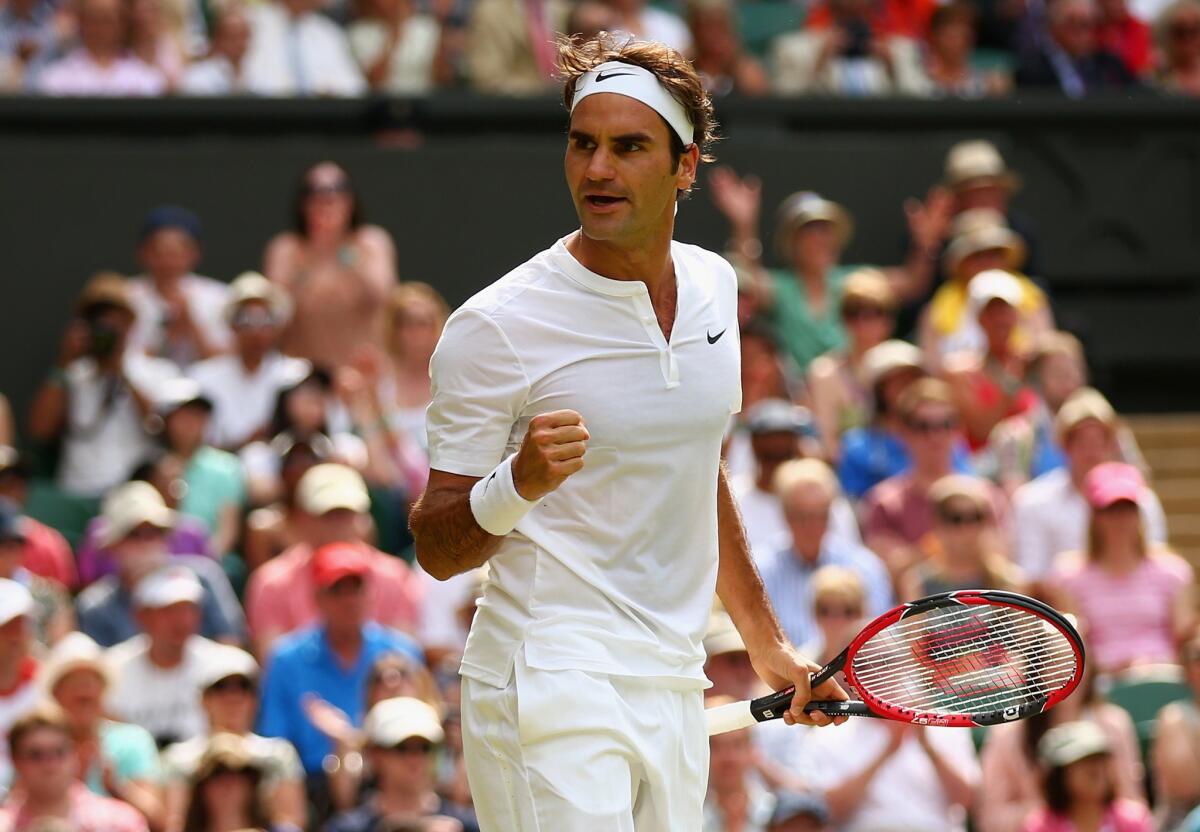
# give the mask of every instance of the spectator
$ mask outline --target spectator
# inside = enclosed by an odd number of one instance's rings
[[[64,336],[57,364],[35,395],[30,411],[29,432],[34,441],[44,443],[61,442],[56,485],[70,497],[94,499],[125,480],[133,469],[152,448],[142,420],[153,412],[150,398],[157,385],[178,374],[172,363],[147,357],[127,345],[135,314],[127,281],[115,273],[99,273],[87,283],[76,304],[75,317]],[[88,2],[109,2],[105,0],[84,0]]]
[[[223,316],[229,287],[213,279],[197,275],[194,271],[201,258],[201,226],[195,214],[185,208],[165,205],[153,209],[144,220],[139,235],[137,257],[145,273],[129,282],[130,298],[136,313],[136,323],[130,338],[133,347],[152,356],[167,358],[184,369],[195,362],[226,351],[230,348],[231,334]]]
[[[7,501],[21,517],[20,522],[21,536],[24,542],[20,565],[30,572],[55,582],[65,589],[74,590],[78,585],[78,576],[74,556],[68,543],[60,532],[24,514],[23,510],[28,498],[30,473],[27,460],[12,446],[0,446],[0,502]]]
[[[137,810],[124,802],[94,794],[79,780],[71,732],[68,722],[56,706],[44,705],[15,722],[8,734],[8,743],[20,787],[0,810],[0,827],[18,832],[56,828],[53,823],[62,823],[73,832],[149,832],[147,822]]]
[[[822,665],[827,664],[856,636],[864,622],[867,602],[863,580],[855,570],[841,566],[832,565],[818,568],[812,577],[812,610],[816,628],[814,635],[808,642],[798,646],[802,653]],[[844,680],[844,673],[839,671],[836,677],[840,686]]]
[[[191,64],[185,68],[180,87],[182,93],[195,96],[218,96],[245,95],[251,92],[245,60],[250,48],[252,31],[249,17],[245,6],[237,2],[228,2],[215,11],[212,26],[211,47],[208,56]]]
[[[16,721],[36,707],[41,693],[35,681],[40,665],[31,652],[30,637],[30,619],[36,609],[34,599],[26,588],[12,580],[0,579],[0,735],[8,734]],[[0,788],[11,786],[12,766],[7,746],[0,746]]]
[[[818,634],[813,618],[812,575],[820,567],[828,565],[844,566],[859,575],[865,586],[869,616],[880,615],[892,605],[892,591],[886,568],[876,555],[863,547],[828,534],[830,508],[839,491],[834,473],[822,462],[815,460],[801,460],[784,463],[775,474],[775,489],[780,498],[791,537],[789,543],[761,565],[762,579],[785,633],[793,644],[804,644]]]
[[[1095,0],[1053,0],[1047,5],[1045,34],[1040,38],[1041,47],[1022,56],[1015,73],[1016,85],[1023,88],[1053,88],[1071,98],[1079,98],[1102,90],[1125,89],[1136,86],[1138,82],[1118,57],[1104,49],[1099,39],[1100,20]]]
[[[961,831],[964,809],[969,809],[980,778],[978,763],[969,733],[870,719],[852,719],[835,731],[815,732],[805,745],[806,755],[822,776],[823,793],[838,829],[848,832],[872,832],[907,829]]]
[[[184,491],[180,501],[180,512],[200,520],[204,525],[209,538],[208,552],[219,559],[230,557],[236,545],[242,518],[242,510],[247,498],[244,474],[239,457],[205,443],[214,406],[198,383],[189,378],[180,378],[163,385],[158,396],[160,414],[163,420],[162,440],[169,451],[179,457],[185,466],[183,474]]]
[[[104,714],[104,698],[113,681],[102,649],[83,633],[73,632],[58,643],[48,656],[39,677],[40,686],[59,706],[70,728],[81,779],[90,791],[101,796],[116,798],[133,806],[156,828],[161,828],[164,819],[158,753],[153,737],[141,726],[109,720]]]
[[[1025,366],[1025,381],[1036,397],[1033,406],[1027,411],[1002,420],[989,436],[989,452],[995,467],[994,478],[1010,495],[1031,479],[1066,465],[1066,457],[1055,436],[1054,418],[1065,401],[1087,382],[1087,368],[1082,345],[1072,334],[1054,331],[1037,340]]]
[[[755,750],[750,728],[710,736],[709,783],[703,813],[703,832],[764,832],[776,805],[776,798],[755,773]],[[731,697],[711,696],[705,702],[705,708],[717,707],[734,702]]]
[[[295,200],[293,229],[276,235],[269,243],[264,254],[264,274],[290,294],[294,311],[285,334],[284,351],[311,360],[316,366],[331,371],[349,362],[356,349],[363,344],[382,346],[387,297],[397,283],[395,247],[390,235],[382,227],[365,223],[358,196],[345,169],[328,160],[314,166],[304,173]],[[271,13],[275,6],[261,7]]]
[[[932,14],[938,5],[937,0],[875,0],[863,8],[863,19],[876,35],[898,35],[910,38],[919,38],[927,31]],[[810,12],[805,22],[806,26],[819,29],[829,27],[834,22],[834,5],[826,0],[819,0],[811,5]]]
[[[148,483],[157,491],[165,506],[173,511],[177,509],[186,490],[183,461],[176,455],[166,451],[158,451],[134,471],[131,481]],[[117,562],[114,554],[104,543],[106,522],[102,514],[89,522],[79,548],[78,559],[81,578],[85,586],[103,577],[117,572]],[[176,556],[210,556],[208,532],[199,519],[175,512],[173,525],[166,532],[165,553]],[[146,489],[138,489],[148,496]]]
[[[1157,716],[1153,743],[1149,757],[1152,767],[1159,829],[1193,831],[1194,827],[1183,823],[1184,818],[1200,805],[1200,779],[1194,775],[1200,768],[1200,631],[1197,631],[1181,649],[1181,663],[1193,697],[1166,704]]]
[[[1095,466],[1119,459],[1118,431],[1120,427],[1117,415],[1105,398],[1093,388],[1083,388],[1070,396],[1055,417],[1056,434],[1067,458],[1066,467],[1052,470],[1018,489],[1013,496],[1013,527],[1015,531],[1015,560],[1031,581],[1041,581],[1053,565],[1055,554],[1086,551],[1089,510],[1083,491],[1084,480]],[[1153,491],[1146,489],[1138,499],[1147,546],[1158,546],[1166,542],[1166,523],[1161,504]]]
[[[216,733],[208,740],[206,748],[190,781],[191,795],[182,832],[225,832],[229,830],[265,830],[270,822],[265,806],[259,798],[260,787],[265,777],[263,761],[251,752],[243,738],[234,734]],[[271,824],[271,830],[300,830],[300,826]]]
[[[899,411],[899,402],[905,391],[916,381],[924,376],[923,356],[917,348],[903,341],[889,340],[873,347],[863,355],[862,368],[864,379],[871,394],[871,420],[864,426],[850,429],[843,435],[837,471],[841,485],[851,499],[859,500],[873,487],[884,480],[907,470],[911,463],[905,446],[901,439],[902,417]]]
[[[1019,570],[1008,559],[1001,530],[997,528],[993,510],[993,493],[984,480],[960,475],[949,475],[938,480],[929,488],[929,500],[935,509],[931,533],[917,543],[921,551],[915,564],[900,577],[900,592],[906,602],[937,593],[967,589],[987,589],[1023,591],[1024,580]]]
[[[272,2],[250,5],[247,12],[251,26],[250,48],[245,58],[244,74],[249,90],[258,95],[279,96],[357,96],[366,91],[366,84],[352,55],[346,35],[336,23],[319,13],[317,0],[273,0]]]
[[[603,0],[579,0],[570,10],[564,33],[585,40],[590,40],[598,37],[603,33],[615,32],[619,24],[615,9]]]
[[[100,520],[98,543],[113,554],[117,572],[102,578],[83,591],[76,599],[80,629],[106,648],[129,639],[140,632],[134,615],[136,587],[144,577],[164,565],[183,566],[196,576],[202,587],[200,634],[214,639],[238,641],[244,636],[244,616],[221,567],[205,555],[169,555],[167,535],[177,516],[166,506],[157,490],[148,483],[135,481],[116,489],[105,502]]]
[[[42,645],[52,645],[75,627],[73,608],[61,585],[31,572],[22,565],[24,556],[28,546],[25,529],[25,520],[8,501],[0,499],[0,579],[12,580],[28,590],[34,602],[29,618],[35,640]]]
[[[362,17],[350,25],[348,32],[351,49],[371,89],[394,95],[420,95],[430,93],[436,87],[435,71],[441,29],[436,18],[419,10],[413,0],[372,0]]]
[[[70,12],[51,0],[9,0],[0,11],[0,63],[6,60],[12,64],[12,77],[8,88],[16,90],[26,85],[38,68],[57,53],[64,32],[72,21]]]
[[[1154,826],[1148,809],[1142,803],[1116,797],[1111,765],[1111,747],[1105,732],[1091,722],[1080,721],[1060,725],[1048,731],[1038,744],[1038,757],[1046,771],[1043,792],[1046,805],[1033,813],[1025,822],[1022,832],[1052,832],[1082,828],[1111,829],[1123,832],[1152,832]]]
[[[128,8],[129,22],[129,41],[130,53],[147,65],[156,69],[166,82],[166,92],[173,92],[179,85],[185,68],[186,58],[182,42],[168,27],[162,0],[129,0]]]
[[[425,411],[431,399],[429,363],[449,313],[448,305],[436,289],[424,283],[412,281],[400,284],[391,295],[387,339],[390,371],[383,384],[383,397],[389,408],[389,424],[417,442],[423,450],[426,446]]]
[[[569,4],[561,0],[478,0],[471,6],[466,54],[467,72],[472,88],[481,93],[515,95],[528,95],[553,90],[558,56],[554,47],[554,32],[561,31],[569,13]]]
[[[981,753],[982,777],[975,819],[981,832],[1020,832],[1026,818],[1043,805],[1041,775],[1038,764],[1038,745],[1045,734],[1055,726],[1083,720],[1098,726],[1108,739],[1112,754],[1113,781],[1116,795],[1126,800],[1144,803],[1143,770],[1135,726],[1128,713],[1122,708],[1103,699],[1094,666],[1085,662],[1082,680],[1075,693],[1054,708],[1017,722],[994,726],[988,729]]]
[[[948,386],[937,379],[924,379],[915,383],[905,391],[899,403],[899,413],[902,425],[901,437],[912,460],[911,468],[880,483],[866,495],[861,508],[867,545],[880,555],[896,579],[920,557],[919,544],[934,526],[934,507],[929,492],[934,483],[957,470],[955,463],[955,445],[959,441],[961,422]],[[992,518],[1007,540],[1008,522],[1007,500],[997,487],[987,484],[982,486],[989,494]]]
[[[981,70],[972,64],[978,29],[978,9],[970,0],[954,0],[936,8],[930,19],[927,46],[924,59],[924,69],[928,82],[928,93],[933,95],[971,99],[1002,95],[1008,92],[1011,85],[1010,80],[1000,72]]]
[[[940,366],[946,356],[958,352],[982,353],[986,346],[986,337],[971,309],[969,301],[969,288],[975,276],[994,270],[1010,272],[1021,285],[1021,296],[1018,302],[1022,320],[1016,335],[1019,343],[1027,343],[1040,334],[1054,329],[1047,297],[1032,281],[1017,272],[1026,258],[1026,247],[1018,235],[1006,226],[1002,215],[990,209],[972,209],[955,217],[953,237],[943,256],[946,274],[951,278],[938,289],[919,320],[919,342],[926,355]]]
[[[1195,0],[1178,0],[1163,10],[1156,24],[1156,37],[1161,57],[1161,62],[1156,75],[1156,84],[1168,92],[1192,96],[1200,96],[1200,3]]]
[[[1030,411],[1037,403],[1036,395],[1025,383],[1026,355],[1017,337],[1024,295],[1022,286],[1015,276],[1000,270],[989,270],[973,277],[968,287],[967,308],[983,332],[985,346],[979,352],[954,354],[946,357],[945,373],[963,420],[967,441],[973,452],[984,448],[993,430],[1000,421]]]
[[[326,758],[333,749],[333,744],[306,715],[306,703],[313,694],[345,712],[354,726],[362,726],[369,674],[374,663],[383,654],[399,653],[419,662],[423,659],[415,642],[405,634],[369,620],[368,599],[375,572],[369,555],[353,546],[336,545],[324,547],[315,554],[307,582],[319,615],[317,622],[282,639],[274,650],[266,674],[259,717],[259,731],[264,735],[286,738],[296,747],[309,778],[310,798],[326,795],[325,770]],[[302,590],[294,584],[289,591],[295,594]],[[331,765],[341,761],[330,759]]]
[[[819,794],[808,792],[779,793],[774,811],[765,832],[829,832],[829,809],[824,799]]]
[[[262,775],[258,790],[266,818],[274,825],[272,829],[285,829],[289,823],[298,830],[305,825],[307,812],[303,782],[303,770],[295,749],[286,740],[261,736],[252,732],[258,701],[259,666],[253,657],[238,648],[226,647],[211,655],[197,677],[201,703],[206,719],[207,731],[167,747],[162,756],[165,777],[168,829],[183,829],[185,822],[192,783],[202,769],[210,742],[217,735],[235,736],[242,740],[245,753]]]
[[[309,469],[319,464],[331,461],[333,453],[332,443],[325,436],[317,435],[307,442],[294,442],[280,453],[280,478],[282,492],[279,501],[253,510],[246,518],[245,538],[243,552],[249,571],[253,572],[269,560],[281,554],[299,541],[295,521],[300,513],[296,503],[296,491],[299,481]]]
[[[431,758],[441,750],[445,737],[438,712],[420,699],[401,697],[381,701],[370,710],[364,724],[368,745],[368,759],[375,778],[375,789],[365,795],[358,808],[335,816],[323,828],[325,832],[372,832],[391,819],[448,818],[457,821],[456,825],[446,823],[446,830],[456,829],[465,832],[479,832],[479,827],[472,814],[450,804],[435,791]]]
[[[857,97],[896,94],[919,94],[927,83],[922,69],[919,50],[915,42],[907,37],[886,34],[873,30],[871,16],[873,3],[868,0],[828,0],[830,26],[819,28],[810,27],[778,37],[773,44],[774,88],[781,94],[823,93]]]
[[[189,368],[188,375],[198,382],[204,394],[213,404],[208,436],[214,446],[236,451],[253,440],[266,440],[278,393],[309,376],[311,368],[304,360],[283,356],[277,348],[281,333],[290,316],[290,303],[284,291],[255,272],[245,272],[229,286],[229,295],[224,314],[234,336],[233,351],[196,363]]]
[[[1119,58],[1132,76],[1139,78],[1147,77],[1153,68],[1154,59],[1151,27],[1131,13],[1127,0],[1098,0],[1099,23],[1097,34],[1098,41],[1103,49]]]
[[[788,461],[806,456],[815,456],[811,420],[806,410],[785,400],[769,399],[759,402],[746,412],[745,423],[749,433],[756,466],[753,475],[734,476],[731,484],[752,550],[759,559],[767,558],[784,545],[789,534],[780,499],[773,490],[773,479],[780,466]],[[840,494],[831,507],[831,534],[854,544],[861,544],[861,537],[853,509]]]
[[[182,565],[168,565],[153,571],[138,582],[133,594],[136,618],[142,633],[109,649],[107,659],[112,670],[114,682],[107,699],[108,708],[116,717],[143,727],[152,734],[160,747],[204,732],[205,716],[200,706],[200,679],[206,666],[215,661],[224,646],[200,636],[201,604],[206,590],[193,572]]]
[[[872,394],[865,380],[864,357],[869,350],[887,340],[893,334],[898,301],[885,275],[874,269],[861,269],[848,275],[843,285],[839,312],[847,336],[845,348],[828,352],[814,360],[810,366],[808,382],[814,418],[826,458],[835,465],[841,454],[841,437],[846,431],[867,425],[871,419]]]
[[[692,59],[693,65],[700,74],[711,97],[725,96],[732,93],[748,96],[763,96],[770,92],[770,80],[763,65],[745,50],[737,25],[736,10],[731,0],[690,0],[687,4],[687,22],[695,49]]]
[[[720,611],[712,614],[703,644],[706,656],[704,670],[712,685],[708,693],[715,697],[724,697],[737,701],[758,697],[765,692],[765,685],[755,672],[743,640],[726,612]]]
[[[47,66],[37,77],[36,84],[39,93],[57,96],[108,96],[131,97],[158,96],[167,92],[167,82],[159,71],[128,52],[126,46],[129,29],[129,15],[122,0],[76,0],[78,25],[79,45],[62,57]]]
[[[674,14],[664,9],[649,5],[645,0],[605,0],[613,8],[618,18],[616,28],[613,33],[618,39],[629,38],[642,41],[662,43],[687,56],[693,52],[693,44],[687,25]]]
[[[372,578],[364,590],[367,619],[413,632],[417,625],[421,606],[420,583],[408,565],[362,543],[370,501],[363,479],[354,471],[341,465],[323,464],[310,469],[299,482],[296,501],[301,514],[295,519],[300,542],[252,574],[245,599],[253,638],[260,655],[267,655],[272,644],[281,636],[311,624],[318,619],[316,582],[317,551],[323,548],[351,559],[358,557],[366,564]]]
[[[1102,671],[1115,672],[1140,663],[1170,663],[1177,657],[1177,645],[1183,641],[1196,622],[1190,593],[1195,571],[1185,560],[1170,552],[1146,544],[1139,507],[1147,488],[1138,469],[1124,463],[1106,462],[1093,467],[1083,482],[1083,493],[1092,511],[1085,551],[1060,554],[1047,580],[1061,608],[1076,612],[1083,620],[1091,649],[1091,658]]]

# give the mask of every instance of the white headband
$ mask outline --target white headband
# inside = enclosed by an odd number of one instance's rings
[[[594,93],[613,93],[632,98],[648,106],[664,118],[686,147],[693,143],[694,127],[684,107],[670,94],[653,73],[639,66],[619,61],[608,61],[583,74],[577,83],[571,106],[572,113],[581,100]]]

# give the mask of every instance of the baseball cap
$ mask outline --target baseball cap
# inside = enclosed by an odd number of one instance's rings
[[[247,271],[238,276],[230,285],[225,311],[226,319],[231,322],[240,306],[244,303],[254,301],[266,303],[279,324],[285,323],[290,317],[292,309],[290,299],[282,289],[257,272]]]
[[[104,649],[85,633],[73,630],[57,642],[46,658],[41,671],[41,684],[46,693],[51,693],[61,680],[72,672],[82,669],[92,670],[102,678],[106,687],[111,686],[112,680],[111,671],[105,659]]]
[[[1110,753],[1111,747],[1107,737],[1102,729],[1094,723],[1087,721],[1074,721],[1057,726],[1047,731],[1038,744],[1038,756],[1042,763],[1051,767],[1062,767],[1099,754]]]
[[[896,338],[883,342],[868,350],[863,357],[863,371],[871,387],[877,384],[888,374],[901,369],[923,369],[923,355],[918,347]]]
[[[358,544],[338,542],[324,545],[314,552],[312,564],[314,585],[320,589],[328,588],[338,581],[348,577],[365,577],[372,572],[371,560],[366,550]]]
[[[308,470],[300,480],[297,489],[297,505],[305,512],[311,515],[322,515],[337,509],[346,509],[359,513],[366,513],[370,507],[370,499],[365,482],[359,473],[350,467],[335,463],[323,463]]]
[[[214,406],[212,401],[204,392],[199,383],[190,378],[181,376],[166,381],[161,384],[156,396],[156,401],[160,415],[167,416],[187,405],[194,404],[200,404],[211,412]]]
[[[398,697],[379,701],[367,714],[363,727],[370,744],[382,748],[391,748],[412,737],[423,738],[434,744],[439,744],[445,739],[439,714],[433,707],[418,699],[410,697]]]
[[[242,649],[228,645],[219,645],[218,648],[206,654],[203,662],[198,669],[196,680],[198,687],[201,691],[206,690],[222,680],[230,677],[239,676],[255,681],[259,676],[260,668],[255,658]]]
[[[1055,418],[1055,427],[1060,441],[1064,440],[1071,431],[1088,421],[1096,421],[1111,429],[1115,428],[1117,423],[1117,414],[1108,401],[1099,391],[1089,387],[1083,387],[1071,394],[1060,408]]]
[[[34,600],[29,590],[23,585],[13,580],[0,578],[0,625],[5,624],[20,616],[30,615],[34,608]]]
[[[821,823],[826,823],[831,819],[828,804],[820,794],[811,792],[783,792],[779,796],[770,819],[770,824],[779,824],[801,816],[809,816]]]
[[[144,217],[138,238],[139,242],[143,242],[150,236],[162,230],[169,229],[176,229],[184,231],[196,242],[200,241],[202,234],[201,224],[195,213],[183,207],[175,205],[162,205],[154,208]]]
[[[703,645],[708,658],[724,654],[747,651],[744,641],[727,613],[721,611],[713,613],[710,617],[708,628],[703,640]]]
[[[175,521],[175,513],[167,507],[160,493],[151,484],[141,481],[133,481],[116,488],[105,500],[102,508],[99,541],[101,546],[108,547],[119,541],[140,525],[147,524],[163,529],[173,528]]]
[[[787,432],[799,435],[809,435],[813,433],[811,416],[808,410],[783,399],[766,399],[752,406],[746,414],[746,425],[751,434]]]
[[[1082,490],[1089,504],[1093,509],[1104,509],[1122,500],[1137,503],[1145,490],[1146,484],[1140,472],[1136,467],[1122,462],[1109,462],[1098,465],[1089,472],[1084,481]]]
[[[158,609],[184,602],[198,604],[204,598],[204,588],[196,574],[186,566],[178,565],[166,565],[154,570],[140,580],[135,586],[132,596],[135,607]]]
[[[19,510],[14,504],[7,500],[0,498],[0,542],[14,541],[25,542],[24,522]]]
[[[992,300],[999,300],[1015,308],[1019,308],[1024,297],[1024,291],[1019,281],[1011,273],[998,269],[991,269],[979,273],[970,280],[968,287],[968,306],[973,316],[977,316]]]

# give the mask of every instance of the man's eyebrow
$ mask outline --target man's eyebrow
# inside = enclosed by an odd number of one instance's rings
[[[650,134],[643,132],[633,132],[612,137],[611,141],[621,144],[638,143],[644,144],[652,142],[653,138]],[[585,131],[577,129],[573,129],[568,132],[568,137],[573,140],[595,141],[595,137]]]
[[[594,141],[594,137],[590,134],[578,129],[571,129],[568,134],[569,139],[577,140]]]

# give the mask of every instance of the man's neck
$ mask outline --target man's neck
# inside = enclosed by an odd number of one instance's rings
[[[177,667],[183,662],[185,650],[182,646],[178,647],[174,645],[163,644],[151,642],[147,652],[148,659],[152,665],[164,669],[173,669]]]
[[[96,49],[89,47],[84,47],[91,62],[101,67],[106,68],[117,62],[121,53],[119,49],[112,49],[104,48]]]
[[[814,292],[823,292],[825,287],[825,281],[828,269],[823,266],[812,264],[802,264],[796,271],[797,276],[810,294]]]
[[[361,626],[357,628],[326,628],[326,635],[331,649],[338,658],[348,665],[356,661],[363,645],[363,632]]]
[[[948,460],[915,460],[911,472],[911,477],[914,483],[919,487],[926,489],[938,480],[952,472],[952,467]]]
[[[186,275],[186,273],[169,274],[163,273],[152,273],[150,276],[155,287],[160,293],[164,290],[172,290],[176,289]]]
[[[798,548],[794,548],[795,559],[801,564],[808,567],[814,567],[819,560],[821,552],[820,546],[816,550],[809,552],[805,552]]]
[[[379,807],[384,816],[394,813],[412,813],[431,812],[436,810],[437,798],[432,789],[425,784],[407,782],[389,783],[385,786],[381,784],[378,793]]]
[[[32,792],[26,792],[23,808],[25,813],[31,818],[53,817],[62,818],[70,818],[71,808],[70,789],[64,793],[56,793],[49,795],[42,795]]]
[[[249,373],[256,373],[267,359],[268,352],[242,352],[239,356],[242,367]]]
[[[636,281],[645,283],[652,298],[674,276],[670,248],[673,231],[673,222],[665,223],[658,233],[633,245],[620,242],[597,241],[578,231],[567,243],[568,251],[587,269],[610,279]]]

